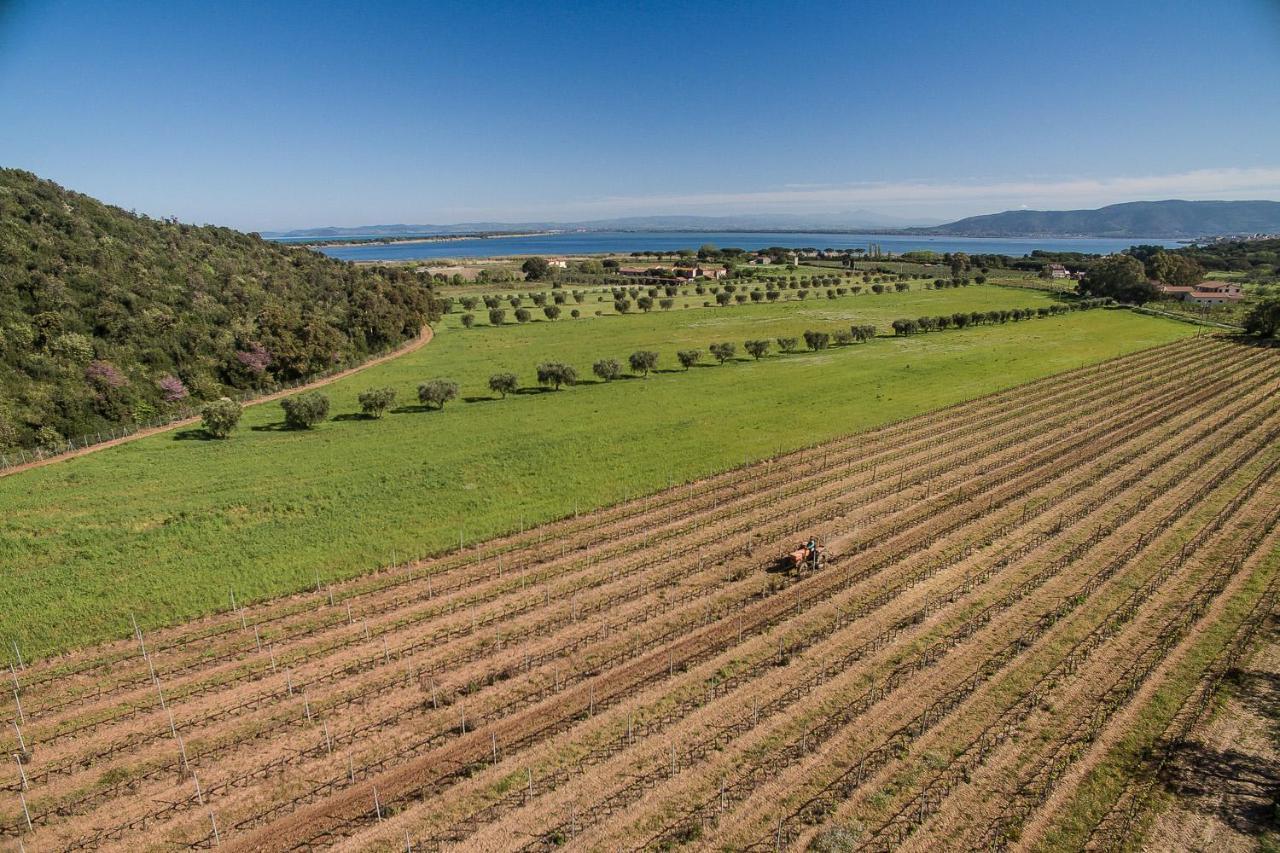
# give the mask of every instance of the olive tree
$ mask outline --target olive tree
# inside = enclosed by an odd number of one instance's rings
[[[621,375],[622,369],[621,365],[617,359],[598,359],[593,365],[593,373],[602,380],[609,382],[617,378]]]
[[[749,340],[744,342],[744,348],[754,359],[758,360],[762,357],[768,354],[770,347],[770,342],[766,340]]]
[[[557,305],[548,305],[543,308],[543,312],[547,319],[553,321],[558,319],[561,315],[561,308]]]
[[[394,402],[397,393],[393,387],[370,389],[358,395],[358,399],[362,412],[365,417],[377,419],[381,417]]]
[[[803,334],[806,344],[811,351],[817,351],[827,349],[829,346],[831,337],[829,333],[811,330],[806,330]]]
[[[202,410],[203,429],[209,435],[218,439],[226,439],[239,422],[242,412],[242,406],[237,402],[227,397],[223,397],[205,404]]]
[[[326,396],[318,392],[309,392],[281,400],[280,404],[285,414],[285,421],[287,426],[292,429],[309,429],[324,420],[328,413],[329,407],[329,401]]]
[[[692,350],[682,350],[677,352],[677,358],[679,362],[686,371],[692,366],[696,365],[701,360],[702,354],[701,350],[694,349]]]
[[[504,324],[506,313],[505,309],[497,308],[491,308],[488,313],[488,318],[491,325],[500,326]]]
[[[531,318],[531,314],[529,310],[525,308],[518,308],[515,312],[515,317],[518,323],[527,323]]]
[[[858,342],[863,342],[868,341],[874,338],[876,334],[876,327],[873,325],[855,325],[851,327],[851,332],[854,340]]]
[[[459,388],[457,383],[449,379],[439,378],[420,384],[418,388],[418,397],[421,403],[429,407],[433,405],[442,410],[446,402],[457,397]]]
[[[720,364],[724,364],[728,360],[734,357],[736,350],[736,345],[729,342],[723,342],[721,343],[714,343],[709,346],[709,350],[713,357],[717,358]]]
[[[776,339],[780,349],[785,353],[791,353],[795,351],[799,343],[799,339],[795,337],[780,337]]]
[[[564,384],[574,385],[577,380],[576,369],[569,365],[559,362],[548,362],[537,365],[536,371],[538,382],[543,385],[552,385],[556,391]]]
[[[515,373],[507,372],[503,372],[492,375],[489,379],[488,386],[490,390],[504,398],[510,393],[513,393],[518,390],[519,384],[518,378]]]
[[[656,351],[638,351],[631,354],[629,358],[629,364],[633,372],[637,373],[643,376],[647,377],[648,373],[656,367],[659,355]]]

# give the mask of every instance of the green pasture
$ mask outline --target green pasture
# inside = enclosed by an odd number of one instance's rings
[[[309,432],[285,431],[277,402],[250,408],[229,441],[206,440],[194,429],[163,434],[0,480],[0,575],[5,603],[0,613],[0,641],[16,640],[29,658],[129,632],[130,613],[146,628],[227,607],[231,589],[239,602],[271,596],[385,565],[391,558],[442,550],[516,528],[698,477],[775,452],[850,433],[1092,362],[1196,333],[1192,326],[1117,310],[1097,310],[901,339],[885,337],[857,345],[748,361],[741,342],[864,323],[886,324],[898,317],[1050,304],[1053,296],[1028,290],[975,287],[606,317],[463,329],[456,314],[444,318],[430,346],[328,387],[332,418]],[[584,383],[555,392],[528,387],[504,400],[491,398],[486,381],[493,372],[510,369],[531,387],[537,362],[560,360],[575,366]],[[639,348],[660,352],[659,373],[605,384],[594,380],[590,364],[603,357],[625,358]],[[722,341],[738,344],[738,361],[680,371],[674,352]],[[449,377],[461,383],[460,397],[440,411],[422,411],[415,396],[419,381]],[[377,421],[357,417],[357,393],[383,385],[398,390],[396,409]]]

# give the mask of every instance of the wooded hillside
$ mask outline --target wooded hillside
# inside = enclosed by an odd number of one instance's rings
[[[0,448],[55,446],[59,441],[128,423],[141,423],[195,401],[254,390],[305,377],[391,347],[415,336],[434,311],[431,289],[410,270],[356,267],[304,249],[277,244],[227,228],[189,225],[132,214],[19,170],[0,169]]]

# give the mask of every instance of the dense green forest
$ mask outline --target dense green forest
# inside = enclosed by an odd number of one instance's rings
[[[430,288],[410,269],[357,267],[305,249],[276,244],[231,229],[152,219],[113,207],[23,171],[0,168],[0,449],[43,447],[124,424],[142,423],[202,400],[246,393],[317,374],[395,345],[415,336],[436,309]]]

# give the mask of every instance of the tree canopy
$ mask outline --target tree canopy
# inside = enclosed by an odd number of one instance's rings
[[[430,289],[409,269],[358,266],[226,228],[190,225],[129,213],[20,170],[0,171],[0,450],[31,447],[151,419],[189,405],[248,394],[285,382],[309,377],[404,342],[439,313]]]

